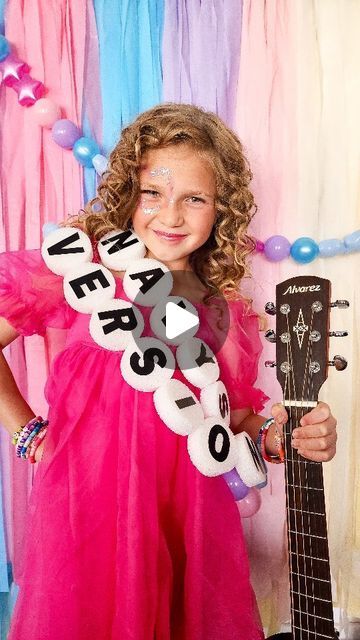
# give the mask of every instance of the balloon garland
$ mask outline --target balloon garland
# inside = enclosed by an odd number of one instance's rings
[[[72,150],[74,156],[81,165],[88,168],[94,168],[100,177],[106,170],[108,161],[106,157],[101,154],[99,146],[95,140],[81,135],[80,129],[71,121],[67,119],[60,119],[60,107],[49,99],[42,97],[45,91],[44,85],[39,81],[35,80],[28,75],[29,65],[12,55],[10,44],[4,36],[0,35],[0,72],[2,72],[2,84],[12,88],[18,93],[18,101],[22,106],[33,107],[32,112],[35,120],[40,126],[51,129],[54,142],[63,148]],[[272,236],[264,242],[256,240],[256,251],[263,254],[269,261],[278,262],[290,256],[298,263],[305,264],[314,260],[317,256],[324,257],[330,257],[360,250],[360,229],[350,233],[343,240],[331,239],[321,241],[317,244],[314,240],[308,237],[300,237],[291,245],[288,239],[281,235]]]
[[[60,107],[51,100],[42,97],[46,90],[42,82],[34,79],[29,75],[29,65],[12,54],[10,44],[4,36],[0,34],[0,72],[2,76],[2,84],[11,88],[17,92],[19,104],[26,107],[32,107],[32,114],[36,122],[41,126],[52,130],[52,137],[55,143],[66,149],[72,149],[73,155],[82,166],[95,169],[98,174],[102,176],[107,166],[107,159],[100,153],[100,149],[96,141],[91,138],[82,136],[80,129],[71,121],[67,119],[60,119]]]
[[[97,246],[100,262],[93,262],[93,248],[89,237],[81,230],[71,227],[57,227],[46,234],[40,251],[48,269],[63,277],[64,296],[68,304],[78,312],[90,315],[89,332],[95,343],[106,349],[122,353],[120,368],[124,380],[136,390],[153,393],[154,407],[164,424],[176,434],[187,437],[187,448],[191,461],[202,474],[212,477],[225,474],[225,479],[237,502],[246,497],[252,488],[250,502],[257,511],[260,503],[254,488],[266,484],[266,466],[252,439],[244,432],[234,435],[230,428],[230,404],[226,387],[219,378],[220,372],[216,356],[208,345],[196,335],[200,323],[196,308],[184,297],[170,295],[173,285],[173,278],[170,270],[159,261],[145,257],[146,247],[132,229],[111,231],[101,238]],[[190,329],[170,337],[166,331],[166,306],[170,301],[193,314],[198,320]],[[128,300],[115,297],[116,281],[110,270],[124,271],[123,288]],[[149,320],[154,337],[143,337],[144,319],[140,309],[141,305],[152,308]],[[182,381],[172,378],[177,364],[185,379],[200,390],[199,399]],[[248,513],[244,507],[244,517],[255,512]],[[175,355],[169,347],[176,347]]]
[[[360,230],[357,230],[343,237],[343,240],[337,239],[329,239],[321,241],[317,244],[311,237],[300,237],[292,245],[287,238],[281,235],[273,235],[264,242],[256,241],[256,252],[264,254],[269,261],[276,262],[280,261],[290,256],[297,262],[303,264],[310,263],[318,256],[325,258],[348,253],[360,250]]]

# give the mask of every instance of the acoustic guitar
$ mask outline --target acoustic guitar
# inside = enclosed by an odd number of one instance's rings
[[[350,304],[343,299],[330,304],[330,281],[312,276],[300,276],[281,282],[276,288],[276,305],[268,303],[264,309],[272,315],[276,315],[276,333],[271,330],[266,333],[267,339],[276,343],[276,362],[266,361],[265,366],[276,367],[277,377],[283,391],[283,403],[287,410],[289,419],[284,428],[286,508],[287,519],[291,612],[291,633],[272,635],[270,640],[335,640],[338,636],[334,624],[323,479],[322,464],[305,459],[291,447],[292,430],[298,425],[302,416],[317,405],[319,390],[326,379],[329,365],[333,365],[338,370],[346,369],[347,361],[341,356],[335,356],[332,361],[328,362],[328,336],[347,336],[345,331],[329,332],[330,307],[346,308]]]

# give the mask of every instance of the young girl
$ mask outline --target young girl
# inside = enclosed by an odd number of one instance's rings
[[[68,329],[66,348],[54,360],[45,391],[49,407],[47,432],[35,451],[38,467],[30,499],[25,556],[9,638],[13,640],[221,640],[259,640],[264,636],[249,578],[249,569],[237,505],[223,478],[203,476],[190,460],[186,438],[168,429],[154,407],[152,393],[136,390],[124,380],[120,366],[123,353],[100,347],[89,334],[89,315],[75,311],[64,299],[63,278],[48,269],[38,250],[8,253],[1,256],[0,341],[3,348],[19,335],[44,334],[49,326]],[[258,415],[268,398],[254,386],[260,349],[257,316],[237,291],[246,272],[246,258],[254,245],[246,233],[255,205],[249,186],[251,174],[239,140],[218,117],[189,105],[163,104],[144,113],[122,132],[121,139],[113,150],[97,196],[72,224],[84,230],[94,244],[109,231],[133,229],[146,247],[146,257],[161,261],[172,273],[174,282],[171,294],[186,297],[198,311],[200,323],[197,335],[212,346],[212,331],[207,321],[213,297],[225,295],[230,316],[228,336],[217,354],[221,378],[229,392],[232,432],[247,431],[255,441],[266,417]],[[319,461],[334,457],[337,425],[327,405],[321,403],[301,420],[292,443],[306,458]],[[35,416],[19,392],[2,353],[0,366],[0,419],[11,435]],[[267,433],[266,444],[268,455],[277,455],[274,424]],[[112,270],[116,280],[116,297],[127,300],[121,271]],[[276,404],[271,411],[279,428],[286,420],[286,411]],[[198,393],[177,368],[173,376]],[[147,306],[140,308],[146,320],[144,335],[150,335]],[[96,252],[93,261],[101,261]]]

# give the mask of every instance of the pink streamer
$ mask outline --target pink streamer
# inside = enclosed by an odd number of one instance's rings
[[[296,88],[296,3],[290,3],[286,0],[274,2],[244,0],[241,56],[237,103],[236,129],[244,145],[254,177],[251,186],[258,208],[252,227],[253,234],[264,239],[286,228],[286,224],[290,225],[297,199],[296,183],[297,174]],[[275,617],[283,616],[279,603],[284,602],[286,610],[288,605],[288,572],[286,559],[283,469],[269,469],[270,480],[263,492],[262,507],[250,522],[244,523],[252,569],[252,581],[260,601],[271,594],[277,608]],[[288,276],[281,273],[284,266],[270,263],[260,254],[253,259],[253,277],[251,293],[256,308],[261,312],[265,301],[274,300],[275,284]],[[274,402],[281,400],[281,389],[276,380],[263,365],[265,359],[275,360],[274,345],[264,342],[264,350],[259,369],[258,384]]]
[[[42,225],[49,220],[58,221],[79,210],[82,205],[82,170],[70,151],[64,151],[53,142],[50,131],[41,129],[32,119],[31,108],[26,109],[18,105],[16,93],[2,87],[1,103],[2,123],[0,143],[2,157],[1,174],[2,192],[0,217],[1,235],[1,251],[40,247]],[[30,65],[32,77],[42,81],[48,90],[46,96],[61,106],[63,116],[81,125],[84,68],[87,43],[87,25],[91,24],[90,35],[95,38],[93,9],[90,2],[69,2],[65,0],[8,0],[6,20],[6,35],[15,53]],[[46,343],[40,338],[34,337],[26,341],[24,347],[21,339],[11,346],[11,360],[20,388],[26,390],[27,398],[34,411],[46,413],[47,409],[42,391],[51,358],[65,342],[63,332],[54,332]],[[31,483],[30,465],[20,465],[12,458],[12,471],[9,486],[9,478],[4,480],[5,492],[13,491],[13,529],[7,521],[8,539],[13,538],[15,580],[19,552],[21,548],[28,493]],[[94,62],[94,78],[99,76]]]

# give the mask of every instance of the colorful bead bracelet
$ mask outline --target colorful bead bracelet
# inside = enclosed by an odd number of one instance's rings
[[[284,462],[285,456],[283,445],[283,441],[282,437],[276,427],[275,436],[274,434],[275,445],[279,452],[275,455],[271,455],[266,452],[266,440],[268,433],[269,429],[275,422],[275,418],[271,418],[266,420],[264,424],[260,428],[256,443],[259,450],[264,460],[268,462],[278,464]]]
[[[12,441],[16,448],[16,456],[24,459],[28,459],[34,463],[35,461],[35,453],[37,448],[46,434],[47,430],[48,421],[43,419],[41,416],[37,416],[29,421],[27,424],[21,427],[13,434]]]

